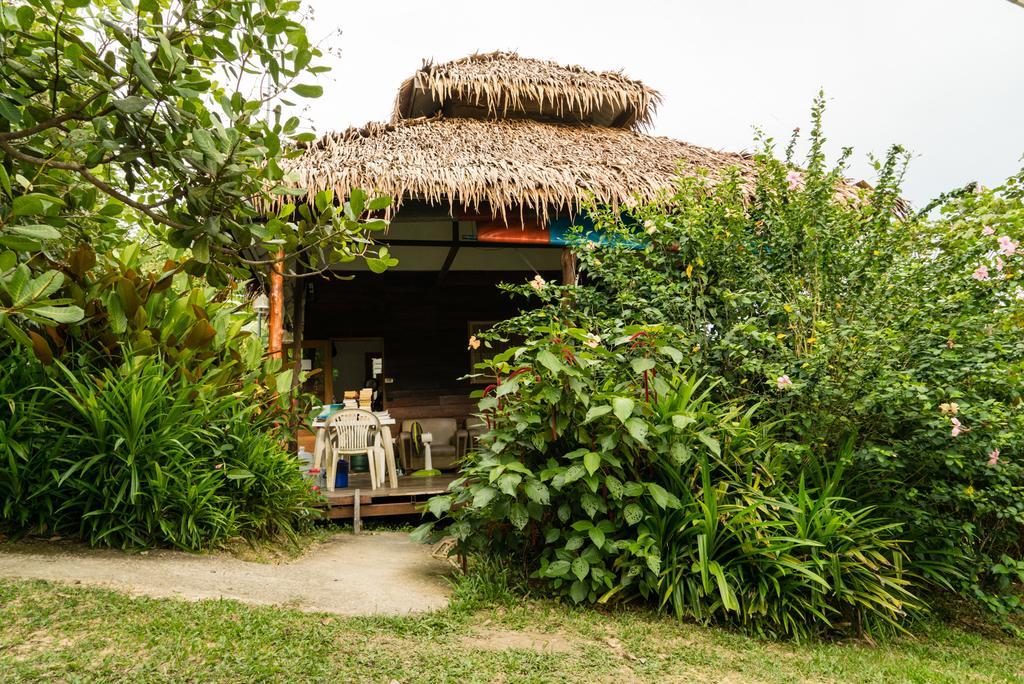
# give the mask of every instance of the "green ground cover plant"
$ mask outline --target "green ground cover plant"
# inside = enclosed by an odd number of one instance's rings
[[[1024,175],[992,190],[971,187],[949,194],[924,213],[913,214],[898,196],[907,156],[897,147],[881,160],[873,189],[852,188],[843,181],[847,149],[836,165],[825,162],[821,102],[815,105],[806,160],[795,164],[796,137],[779,158],[771,140],[761,140],[756,181],[735,174],[686,176],[665,202],[591,210],[598,240],[581,238],[573,248],[583,273],[580,286],[534,282],[506,287],[539,305],[494,329],[492,338],[525,340],[479,368],[493,379],[479,406],[490,430],[464,465],[462,480],[428,507],[441,523],[426,523],[419,535],[453,534],[467,551],[513,557],[543,590],[583,603],[637,597],[682,617],[736,624],[757,633],[791,636],[898,629],[938,591],[957,590],[1006,616],[1020,609],[1024,477],[1018,447],[1024,434],[1020,379],[1024,358],[1021,236],[1024,232]]]

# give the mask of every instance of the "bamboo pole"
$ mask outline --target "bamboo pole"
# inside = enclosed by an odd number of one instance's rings
[[[283,346],[283,316],[284,298],[283,287],[284,251],[282,247],[277,254],[277,259],[271,267],[270,280],[268,327],[268,353],[271,358],[281,358]]]

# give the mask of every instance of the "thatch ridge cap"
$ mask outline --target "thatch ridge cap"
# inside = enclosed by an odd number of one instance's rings
[[[522,57],[517,52],[496,51],[473,54],[440,64],[425,59],[420,69],[402,83],[396,97],[392,118],[392,122],[442,110],[448,102],[457,101],[483,107],[491,118],[502,118],[511,112],[529,112],[538,117],[548,115],[593,122],[599,119],[607,126],[625,128],[646,128],[652,123],[654,112],[662,100],[661,94],[640,81],[628,78],[622,70],[597,72],[578,65],[564,65],[550,60]]]

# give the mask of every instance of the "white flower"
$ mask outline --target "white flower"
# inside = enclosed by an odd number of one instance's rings
[[[776,379],[777,388],[782,390],[793,385],[792,381],[788,375],[782,375]]]
[[[538,292],[542,290],[546,287],[547,283],[541,275],[537,274],[534,279],[529,282],[530,286],[534,288]]]

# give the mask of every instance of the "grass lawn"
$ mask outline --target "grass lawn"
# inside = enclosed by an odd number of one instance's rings
[[[0,679],[4,681],[315,681],[582,681],[768,681],[947,682],[1024,680],[1024,641],[1006,636],[984,623],[949,625],[936,619],[917,626],[918,639],[892,639],[874,646],[861,642],[798,644],[766,642],[723,630],[681,623],[639,611],[577,609],[550,602],[517,599],[479,578],[471,578],[458,585],[452,607],[442,612],[406,618],[347,618],[274,607],[253,607],[230,601],[181,602],[176,600],[133,598],[105,590],[40,582],[0,581]]]

